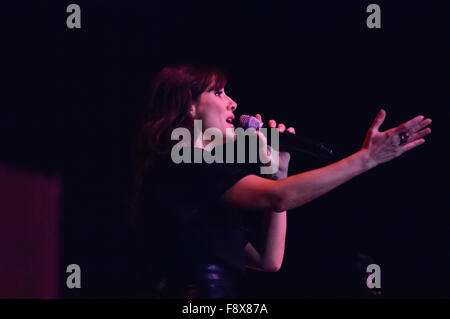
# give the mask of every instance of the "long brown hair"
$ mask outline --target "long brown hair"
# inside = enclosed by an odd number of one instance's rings
[[[183,65],[172,67],[165,67],[154,77],[151,89],[151,97],[148,112],[145,117],[144,123],[137,137],[132,196],[130,203],[130,218],[134,221],[141,215],[142,188],[144,174],[151,168],[153,160],[156,155],[169,152],[175,141],[171,141],[171,132],[178,127],[192,128],[193,121],[189,116],[189,110],[192,104],[196,102],[202,93],[212,86],[216,90],[220,90],[225,86],[227,78],[223,70],[217,67],[192,65]]]

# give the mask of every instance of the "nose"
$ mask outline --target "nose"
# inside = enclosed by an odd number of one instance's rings
[[[229,109],[234,112],[237,108],[237,103],[233,100],[230,98],[230,102],[228,106]]]

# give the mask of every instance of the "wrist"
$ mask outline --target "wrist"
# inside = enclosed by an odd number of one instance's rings
[[[359,162],[359,164],[363,170],[367,171],[377,166],[377,163],[371,158],[368,150],[366,149],[362,149],[355,153],[355,155],[356,157]]]
[[[279,170],[275,173],[270,175],[270,179],[275,180],[279,180],[287,177],[288,176],[288,172],[287,171],[283,171]]]
[[[287,177],[287,174],[281,174],[275,173],[277,174],[272,174],[270,177],[270,179],[275,180],[279,180]]]

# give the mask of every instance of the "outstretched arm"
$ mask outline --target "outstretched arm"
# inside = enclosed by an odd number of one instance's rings
[[[246,176],[224,193],[223,198],[228,205],[245,210],[258,210],[268,212],[281,212],[302,206],[362,173],[371,169],[382,163],[389,161],[424,143],[423,137],[432,132],[427,126],[431,123],[431,119],[426,119],[421,115],[399,126],[380,133],[379,129],[386,116],[385,110],[381,110],[368,131],[362,147],[359,151],[335,163],[324,167],[288,177],[277,181],[269,180],[253,175]],[[407,136],[405,143],[401,143],[401,135]]]

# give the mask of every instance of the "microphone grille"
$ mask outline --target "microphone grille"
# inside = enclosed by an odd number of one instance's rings
[[[240,118],[240,127],[241,127],[245,129],[250,128],[259,129],[263,126],[263,122],[259,121],[256,117],[247,115],[241,115]]]

